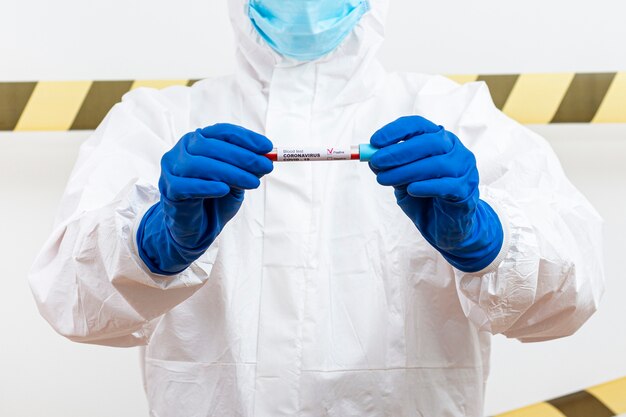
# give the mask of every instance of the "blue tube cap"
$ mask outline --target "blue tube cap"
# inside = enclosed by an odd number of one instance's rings
[[[360,144],[359,147],[359,153],[360,157],[359,158],[361,162],[369,162],[373,156],[373,155],[380,149],[375,147],[370,144]]]

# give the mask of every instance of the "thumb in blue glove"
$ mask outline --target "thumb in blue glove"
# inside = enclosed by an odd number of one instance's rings
[[[479,198],[479,176],[474,155],[461,142],[455,135],[419,116],[409,116],[398,119],[379,130],[371,137],[371,145],[381,149],[375,153],[370,162],[370,167],[377,175],[377,181],[382,185],[394,187],[398,205],[413,222],[426,240],[454,267],[465,272],[477,272],[489,266],[499,254],[503,240],[503,232],[501,222],[492,208]]]
[[[238,126],[227,124],[217,124],[185,135],[162,159],[159,186],[161,200],[146,212],[137,230],[137,244],[140,257],[152,272],[164,275],[174,275],[186,269],[207,250],[225,226],[237,213],[244,199],[244,190],[251,190],[260,186],[260,178],[273,170],[273,164],[263,154],[270,152],[274,146],[266,137]]]

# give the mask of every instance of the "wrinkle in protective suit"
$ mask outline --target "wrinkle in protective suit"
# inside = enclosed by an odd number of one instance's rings
[[[198,82],[193,88],[175,87],[160,91],[140,89],[126,95],[83,147],[64,196],[54,231],[31,270],[30,283],[41,313],[59,333],[78,342],[115,346],[142,346],[147,397],[152,416],[330,417],[361,416],[481,416],[489,359],[490,335],[499,333],[525,341],[539,341],[572,335],[595,310],[602,291],[601,220],[589,203],[567,180],[552,150],[542,138],[504,116],[495,108],[484,83],[459,86],[443,77],[385,72],[374,57],[382,40],[386,0],[372,0],[372,8],[337,50],[316,62],[301,64],[279,56],[260,40],[248,19],[245,0],[234,0],[229,3],[238,45],[238,70],[235,76]],[[365,163],[279,164],[258,190],[247,193],[243,207],[204,256],[177,277],[151,275],[137,255],[133,233],[144,212],[158,200],[159,159],[188,131],[221,122],[237,124],[267,135],[275,144],[342,145],[366,143],[373,132],[402,115],[420,114],[454,132],[476,156],[481,177],[481,197],[498,211],[506,233],[500,260],[479,273],[467,274],[453,269],[423,238],[397,205],[391,188],[381,187]]]

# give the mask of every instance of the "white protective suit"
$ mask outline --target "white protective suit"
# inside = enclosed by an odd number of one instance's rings
[[[460,86],[443,77],[385,72],[375,57],[382,40],[387,0],[372,0],[372,9],[337,50],[316,62],[302,64],[280,57],[260,39],[247,17],[245,0],[231,0],[231,16],[236,33],[238,68],[235,76],[202,81],[191,88],[139,89],[126,95],[83,147],[63,199],[56,228],[33,267],[30,282],[41,312],[58,332],[74,341],[121,347],[143,346],[145,385],[152,417],[322,417],[398,417],[481,416],[492,333],[529,342],[572,335],[596,309],[604,286],[601,259],[601,219],[584,197],[568,182],[555,155],[543,139],[497,111],[483,82]],[[366,143],[376,130],[399,117],[418,114],[453,131],[476,156],[481,177],[481,196],[499,212],[505,231],[505,242],[498,260],[480,273],[466,274],[454,269],[428,244],[397,205],[391,188],[380,186],[367,164],[355,162],[279,163],[258,189],[247,193],[243,207],[204,256],[179,276],[167,277],[150,274],[138,256],[133,236],[143,213],[159,199],[160,158],[187,132],[223,121],[263,133],[277,145],[345,145]]]

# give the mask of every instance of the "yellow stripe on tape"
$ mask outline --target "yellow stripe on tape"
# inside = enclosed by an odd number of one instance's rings
[[[626,413],[626,377],[618,380],[593,387],[586,390],[588,392],[599,400],[608,408],[616,414]],[[622,109],[626,112],[626,106]]]
[[[172,86],[186,86],[189,80],[135,80],[132,86],[131,90],[142,87],[146,87],[150,88],[161,89]]]
[[[476,81],[478,79],[479,75],[477,74],[475,75],[446,75],[446,77],[460,84],[463,84]]]
[[[521,123],[536,124],[549,123],[556,113],[574,77],[575,73],[562,73],[560,74],[522,74],[517,81],[503,109],[504,113]]]
[[[595,123],[626,123],[626,72],[617,73],[610,87],[592,122]],[[626,393],[624,395],[626,398]]]
[[[91,81],[79,81],[77,82],[39,82],[35,88],[16,126],[15,131],[63,131],[69,129],[81,106],[87,94],[92,83]]]
[[[513,411],[498,415],[495,417],[567,417],[557,409],[551,405],[546,403],[539,403],[534,405]]]

